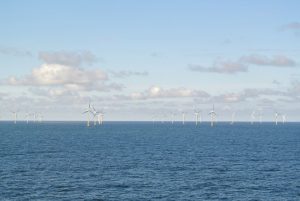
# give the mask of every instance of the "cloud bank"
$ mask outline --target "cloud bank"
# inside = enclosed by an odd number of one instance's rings
[[[11,47],[0,47],[0,54],[13,56],[18,57],[31,57],[32,55],[33,54],[29,51]]]
[[[247,66],[244,65],[244,64],[237,62],[226,61],[224,62],[215,62],[215,64],[213,66],[209,67],[205,67],[198,65],[189,65],[189,70],[194,71],[200,72],[217,73],[228,74],[232,74],[240,72],[247,72],[248,70]]]
[[[130,97],[132,99],[148,99],[167,98],[180,98],[195,97],[208,98],[210,95],[206,92],[201,90],[197,90],[189,89],[183,87],[177,88],[165,89],[159,86],[153,86],[142,92],[140,92],[132,93]]]
[[[241,57],[236,61],[215,61],[213,65],[210,67],[206,67],[199,65],[190,65],[189,64],[188,69],[192,71],[202,72],[213,73],[228,74],[232,74],[244,72],[248,72],[249,68],[249,66],[253,65],[262,66],[278,67],[283,68],[289,68],[294,67],[297,65],[295,61],[294,60],[283,55],[277,55],[270,57],[260,55],[252,54],[254,55],[250,55]]]
[[[84,65],[89,65],[93,64],[97,61],[97,57],[92,53],[89,51],[68,52],[66,52],[68,51],[59,51],[55,52],[40,52],[39,55],[39,59],[48,64],[59,64],[69,66],[73,66],[78,67]]]
[[[102,91],[121,90],[124,86],[113,83],[108,83],[108,74],[98,69],[90,70],[83,69],[78,67],[74,67],[57,64],[42,64],[41,67],[33,69],[31,73],[20,78],[12,76],[2,82],[4,84],[12,86],[22,86],[45,87],[61,87],[65,90],[78,91]],[[57,91],[63,91],[61,88]]]

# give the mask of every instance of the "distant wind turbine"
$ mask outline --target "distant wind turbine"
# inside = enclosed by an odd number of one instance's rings
[[[91,105],[91,112],[93,115],[94,121],[94,125],[96,125],[96,120],[97,120],[99,125],[102,125],[103,123],[104,116],[104,112],[102,111],[98,111],[93,107],[95,106]]]
[[[201,112],[197,110],[194,112],[195,116],[195,123],[197,127],[199,120],[199,116],[201,120]],[[201,121],[200,122],[201,124]]]
[[[98,115],[98,123],[101,125],[103,125],[104,119],[104,112],[100,112]]]
[[[11,111],[11,112],[13,115],[14,120],[14,124],[18,123],[17,122],[18,116],[18,111]]]
[[[253,124],[256,118],[255,114],[256,116],[256,112],[254,111],[253,111],[250,116],[251,120],[251,124]]]
[[[286,121],[286,115],[284,113],[282,116],[282,123],[284,124]]]
[[[185,112],[182,112],[182,123],[184,126],[185,122]]]
[[[275,123],[277,126],[278,122],[278,116],[280,115],[276,110],[274,117],[275,115]]]
[[[89,128],[90,124],[90,115],[88,115],[92,113],[92,109],[90,101],[88,107],[82,114],[87,114],[87,125]]]
[[[29,122],[29,117],[32,115],[30,113],[26,113],[25,117],[26,119],[27,125]]]
[[[40,112],[38,115],[38,121],[41,123],[43,120],[43,116]]]
[[[156,116],[155,113],[152,117],[152,123],[154,124],[156,120]]]
[[[231,120],[230,124],[233,125],[235,121],[235,112],[233,112],[231,116]]]
[[[213,107],[211,111],[210,110],[209,114],[211,118],[211,127],[215,126],[214,125],[214,123],[216,115],[214,107],[214,104]]]
[[[98,117],[98,113],[94,107],[95,106],[91,105],[92,111],[91,109],[92,116],[93,114],[94,126],[96,125],[96,118]]]
[[[174,124],[175,113],[173,111],[171,114],[171,123]]]

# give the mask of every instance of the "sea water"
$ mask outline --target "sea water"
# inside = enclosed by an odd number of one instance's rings
[[[202,123],[197,126],[190,121],[184,125],[178,122],[174,123],[130,122],[107,122],[103,125],[87,127],[84,122],[61,122],[25,123],[19,122],[15,125],[11,122],[0,122],[0,200],[143,200],[264,200],[283,200],[296,201],[300,200],[300,123],[292,123],[281,124],[267,123],[258,124],[242,123],[237,123],[233,125],[223,122],[211,127],[209,123]]]

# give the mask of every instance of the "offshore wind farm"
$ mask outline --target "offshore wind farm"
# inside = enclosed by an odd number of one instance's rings
[[[280,1],[236,0],[221,1],[213,0],[163,0],[140,1],[136,0],[111,1],[97,0],[43,0],[30,0],[24,1],[11,0],[0,2],[1,35],[0,40],[0,200],[59,200],[139,201],[143,200],[180,201],[201,200],[210,201],[261,200],[300,201],[300,159],[300,47],[300,2],[295,0]]]
[[[154,123],[156,122],[161,123],[168,122],[172,124],[177,123],[175,122],[180,122],[180,119],[175,119],[176,116],[181,116],[181,122],[184,126],[186,122],[186,116],[195,114],[195,119],[194,121],[196,126],[202,123],[203,119],[202,114],[202,110],[195,110],[191,110],[190,114],[184,111],[179,111],[178,113],[174,112],[171,113],[171,118],[167,115],[161,115],[160,120],[154,118],[160,116],[158,115],[152,116],[152,121]],[[94,126],[99,125],[103,125],[104,119],[104,111],[95,109],[95,106],[89,101],[86,109],[82,113],[82,115],[85,115],[87,119],[86,122],[87,127],[89,127],[91,122],[92,122]],[[33,113],[27,112],[24,113],[23,118],[19,118],[22,113],[20,110],[11,110],[10,112],[13,116],[11,120],[12,124],[17,124],[18,121],[22,122],[26,122],[27,124],[32,123],[41,123],[44,119],[44,115],[41,113],[31,112]],[[252,126],[256,122],[263,123],[262,118],[262,109],[258,117],[255,110],[250,113],[250,121],[245,121],[241,120],[239,121],[235,111],[231,113],[231,117],[227,117],[223,123],[228,123],[232,125],[236,122],[242,122],[244,123],[249,122]],[[207,113],[208,119],[207,117],[206,122],[210,122],[212,128],[216,122],[217,116],[214,105],[213,103],[212,109]],[[278,126],[278,121],[285,125],[287,117],[286,114],[281,114],[276,111],[274,114],[274,125]],[[10,121],[4,117],[6,116],[2,116],[2,121]],[[147,120],[142,120],[145,122],[151,122],[151,118]],[[132,122],[137,122],[142,121],[138,119]],[[272,121],[264,121],[267,123],[273,122]],[[67,122],[71,120],[63,120]],[[47,121],[53,121],[52,119]],[[192,120],[189,122],[193,122]]]

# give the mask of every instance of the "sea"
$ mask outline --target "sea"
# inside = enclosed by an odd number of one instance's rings
[[[219,122],[212,128],[207,121],[196,126],[194,122],[187,122],[184,126],[179,122],[172,124],[168,122],[105,122],[101,125],[87,127],[85,122],[51,122],[33,123],[19,122],[15,125],[11,122],[0,122],[0,200],[57,200],[142,201],[146,200],[181,201],[195,200],[252,201],[300,201],[300,123],[288,123],[275,125],[274,123],[254,123],[242,122],[231,125],[226,122]]]

